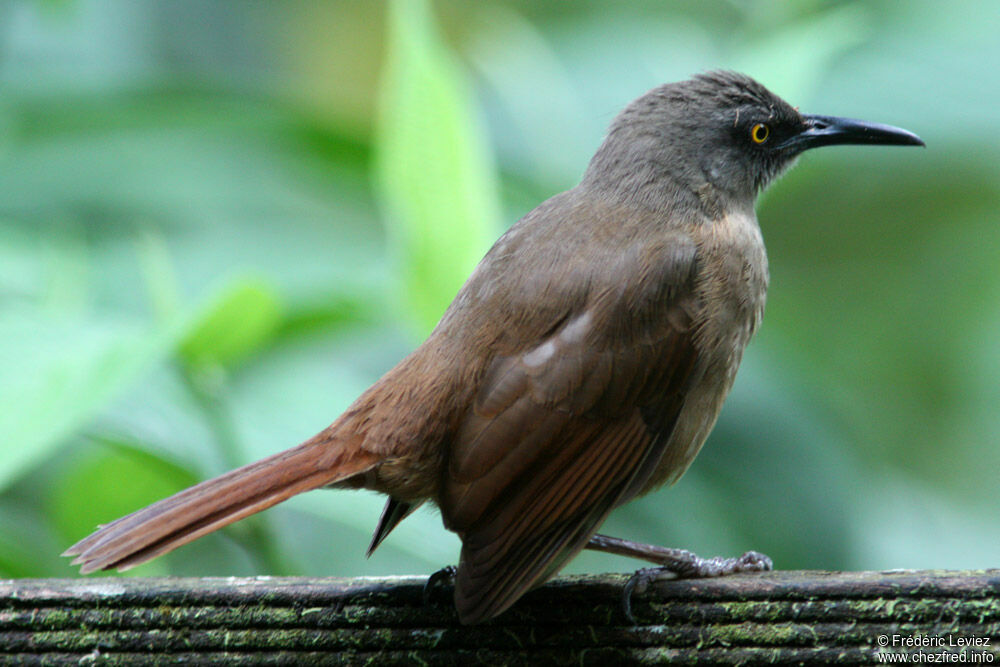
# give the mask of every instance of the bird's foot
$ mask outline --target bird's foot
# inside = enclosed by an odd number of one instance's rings
[[[423,589],[422,596],[423,605],[430,606],[434,589],[446,581],[453,583],[458,567],[453,565],[449,565],[434,572],[428,578]]]
[[[652,582],[665,579],[718,577],[736,573],[767,571],[773,569],[772,559],[758,552],[749,551],[736,558],[715,557],[703,558],[690,551],[632,542],[602,535],[596,535],[591,538],[588,548],[637,558],[657,563],[659,567],[639,569],[624,586],[622,604],[625,615],[632,623],[636,622],[630,606],[633,593],[643,594]]]
[[[661,562],[661,566],[657,568],[647,568],[638,571],[656,571],[673,574],[673,578],[685,578],[689,579],[719,577],[744,572],[751,572],[768,571],[773,569],[773,561],[767,556],[755,551],[749,551],[738,557],[732,558],[717,556],[709,558],[703,558],[692,552],[680,549],[670,549],[672,553]]]
[[[756,551],[749,551],[736,558],[715,557],[703,558],[689,551],[678,549],[674,549],[670,560],[660,567],[644,568],[637,570],[623,587],[622,596],[622,608],[625,616],[631,623],[636,623],[631,604],[633,594],[637,592],[641,595],[646,592],[651,584],[662,579],[703,578],[717,577],[744,572],[759,572],[773,569],[772,559]]]

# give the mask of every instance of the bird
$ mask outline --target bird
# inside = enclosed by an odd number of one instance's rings
[[[729,71],[708,71],[687,80],[658,86],[634,100],[615,118],[577,186],[545,200],[507,230],[481,260],[425,341],[370,387],[329,426],[300,445],[196,485],[101,527],[65,551],[82,573],[133,567],[300,493],[322,487],[373,490],[389,496],[368,550],[370,555],[400,521],[428,500],[439,508],[444,527],[458,534],[462,544],[454,580],[454,603],[460,623],[471,624],[495,618],[587,547],[645,558],[683,575],[704,576],[771,567],[768,559],[752,551],[737,559],[702,559],[689,552],[629,542],[596,533],[612,510],[657,488],[677,481],[692,463],[714,425],[735,378],[744,350],[762,320],[769,277],[767,257],[755,211],[757,195],[808,149],[839,144],[925,145],[917,135],[896,127],[845,118],[803,114],[749,76]]]

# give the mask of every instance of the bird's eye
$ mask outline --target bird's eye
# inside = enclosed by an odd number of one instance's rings
[[[751,138],[757,145],[765,143],[769,139],[770,131],[768,125],[760,123],[756,123],[751,129]]]

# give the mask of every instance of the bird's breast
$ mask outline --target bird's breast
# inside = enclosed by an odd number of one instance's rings
[[[767,262],[760,230],[753,215],[734,214],[696,229],[692,235],[698,247],[696,292],[700,308],[694,324],[700,369],[688,391],[664,455],[642,492],[647,492],[663,484],[676,482],[694,459],[712,428],[732,385],[745,348],[762,317],[768,280]]]
[[[760,323],[764,308],[769,277],[766,254],[760,230],[753,213],[731,213],[716,221],[701,226],[694,235],[698,249],[698,266],[697,289],[702,307],[699,325],[701,351],[710,358],[722,356],[718,361],[731,365],[733,374],[746,345]]]

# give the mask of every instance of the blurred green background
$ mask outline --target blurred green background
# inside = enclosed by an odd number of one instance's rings
[[[195,482],[299,442],[325,426],[367,386],[420,342],[492,239],[537,203],[576,183],[616,111],[653,86],[717,67],[744,70],[805,111],[864,118],[904,126],[925,138],[927,149],[833,148],[811,153],[764,196],[758,209],[773,272],[768,310],[716,430],[682,482],[620,509],[603,532],[717,555],[763,550],[782,568],[988,567],[1000,565],[1000,411],[996,386],[1000,368],[1000,8],[994,0],[885,2],[449,2],[229,3],[205,0],[0,2],[0,577],[75,576],[60,552],[95,526]],[[457,560],[458,543],[429,508],[406,520],[369,561],[362,556],[383,501],[372,493],[313,492],[132,571],[136,574],[286,574],[341,575],[426,573]],[[585,552],[568,571],[630,570],[636,562]]]

